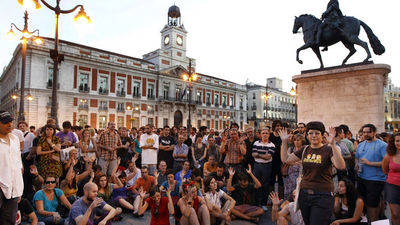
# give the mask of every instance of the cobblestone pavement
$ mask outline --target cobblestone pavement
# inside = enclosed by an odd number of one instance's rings
[[[114,222],[111,224],[120,225],[148,225],[150,224],[150,213],[148,210],[144,215],[143,217],[139,218],[134,218],[132,214],[130,214],[126,213],[122,214],[123,218],[124,219],[118,222]],[[270,211],[267,211],[261,218],[259,224],[263,225],[267,225],[274,224],[276,224],[271,221],[271,218]],[[246,222],[248,221],[238,220],[233,220],[231,224],[234,225],[254,225],[254,223]],[[174,225],[174,219],[170,218],[170,225]]]

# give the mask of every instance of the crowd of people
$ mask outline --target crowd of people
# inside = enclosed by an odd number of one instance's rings
[[[151,124],[138,128],[116,127],[114,122],[108,122],[106,130],[98,130],[88,125],[84,127],[74,126],[68,121],[64,121],[59,129],[54,119],[49,119],[45,125],[37,129],[23,121],[16,123],[8,112],[0,111],[0,162],[3,168],[0,178],[0,224],[110,224],[127,216],[140,219],[147,210],[152,214],[150,224],[166,225],[173,221],[177,224],[222,224],[230,224],[233,219],[246,220],[257,224],[266,211],[271,210],[272,220],[279,224],[334,224],[365,224],[385,218],[384,212],[386,207],[390,208],[392,224],[400,224],[400,134],[377,134],[376,126],[366,123],[355,137],[344,124],[326,129],[322,122],[299,123],[296,128],[290,128],[287,123],[275,119],[270,126],[257,130],[251,127],[241,132],[237,123],[232,123],[230,127],[220,132],[204,126],[199,128],[173,127],[154,128]]]

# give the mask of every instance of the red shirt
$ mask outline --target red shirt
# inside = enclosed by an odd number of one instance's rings
[[[393,156],[390,156],[389,169],[389,171],[386,182],[395,185],[400,186],[400,164],[393,162],[392,157]]]
[[[151,187],[154,186],[155,186],[156,182],[155,177],[153,176],[148,175],[146,180],[141,177],[137,179],[133,187],[129,188],[129,190],[136,189],[143,187],[143,190],[148,193]]]
[[[168,200],[168,198],[166,197],[162,197],[160,201],[160,203],[158,207],[156,203],[153,199],[154,198],[147,198],[146,201],[150,207],[151,211],[151,220],[150,225],[170,225],[169,220]],[[158,215],[157,218],[154,214],[156,210],[157,206],[158,208]]]

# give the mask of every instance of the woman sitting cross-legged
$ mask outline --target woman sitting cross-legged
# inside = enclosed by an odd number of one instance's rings
[[[69,209],[71,208],[71,204],[67,199],[61,189],[56,188],[56,175],[48,174],[45,178],[45,187],[41,190],[35,193],[33,200],[36,213],[40,222],[44,222],[47,224],[64,224],[65,219],[61,217],[57,210],[58,207],[61,203]]]
[[[207,201],[207,205],[210,212],[211,224],[215,224],[217,219],[222,219],[221,225],[225,224],[229,224],[231,220],[230,215],[232,208],[235,206],[236,202],[233,198],[228,195],[222,190],[217,191],[218,187],[217,182],[214,177],[206,177],[204,184],[205,192],[203,195]],[[221,209],[221,198],[225,199],[226,201],[223,207]]]
[[[177,204],[182,215],[180,219],[180,225],[198,225],[200,224],[205,225],[210,225],[210,216],[208,208],[204,199],[197,196],[197,189],[194,182],[192,181],[183,184],[183,197],[179,200]]]
[[[145,199],[145,193],[142,187],[139,191],[140,201],[138,215],[142,215],[146,211],[149,206],[151,210],[151,218],[150,225],[169,225],[169,215],[174,215],[174,206],[172,201],[171,192],[170,188],[167,189],[167,197],[162,197],[160,189],[156,186],[150,187],[149,196],[143,203],[143,199]]]

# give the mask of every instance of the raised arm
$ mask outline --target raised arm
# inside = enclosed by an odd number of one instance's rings
[[[290,135],[288,134],[287,129],[288,128],[282,128],[278,133],[282,141],[280,152],[281,154],[280,153],[282,163],[286,163],[291,164],[295,163],[301,160],[301,159],[297,157],[294,153],[289,154],[287,153],[288,147],[288,139]]]
[[[229,174],[229,177],[227,183],[227,190],[228,192],[232,192],[236,189],[232,186],[232,180],[235,173],[235,171],[231,166],[228,170]]]
[[[173,201],[172,200],[171,193],[171,189],[170,186],[167,190],[168,204],[168,208],[170,216],[171,215],[175,214]]]
[[[252,169],[250,163],[248,166],[248,169],[246,169],[246,172],[250,175],[253,180],[255,185],[254,186],[255,189],[257,189],[261,187],[262,186],[260,182],[254,175],[252,172]]]
[[[341,150],[340,149],[336,144],[335,138],[336,132],[334,127],[329,127],[329,135],[330,136],[326,137],[332,148],[332,151],[333,155],[331,158],[331,160],[336,169],[342,170],[346,168],[346,165],[344,160],[341,154]]]

